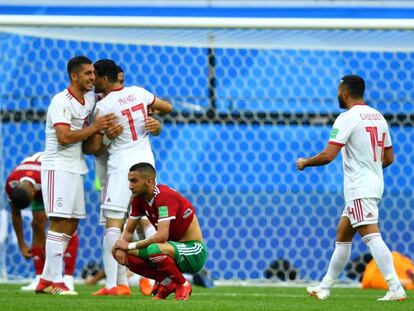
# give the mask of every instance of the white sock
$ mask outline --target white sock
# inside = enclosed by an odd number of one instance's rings
[[[63,249],[64,245],[63,238],[63,234],[49,230],[47,234],[46,241],[45,252],[46,250],[45,259],[45,263],[42,275],[42,278],[46,280],[52,281],[55,283],[60,283],[64,281],[62,276],[63,270]]]
[[[349,259],[351,251],[352,242],[336,242],[336,246],[331,258],[329,266],[326,274],[322,281],[320,288],[330,289],[333,285],[336,280],[345,267],[345,266]]]
[[[63,233],[62,235],[63,247],[63,253],[67,252],[66,251],[67,246],[69,243],[72,237],[73,236],[68,235]]]
[[[63,280],[66,286],[69,290],[74,291],[74,279],[72,275],[64,275],[63,278]]]
[[[395,291],[401,288],[401,284],[395,271],[392,254],[389,249],[383,240],[380,233],[374,233],[363,236],[362,238],[364,242],[369,248],[372,255],[379,269],[383,275],[391,291]]]
[[[155,228],[151,223],[150,225],[146,226],[144,230],[145,239],[146,238],[147,238],[153,235],[157,232]]]
[[[103,245],[103,260],[105,273],[106,277],[105,286],[108,289],[112,288],[117,286],[118,268],[118,262],[114,258],[112,254],[112,248],[116,241],[120,238],[121,234],[121,230],[115,227],[111,227],[106,229],[104,234]]]
[[[117,273],[117,285],[127,285],[129,284],[127,275],[127,271],[126,266],[125,266],[118,264]]]

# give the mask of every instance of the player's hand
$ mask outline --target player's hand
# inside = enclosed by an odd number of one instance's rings
[[[26,244],[24,244],[19,247],[22,255],[23,255],[24,258],[28,259],[32,257],[32,253],[31,248]]]
[[[148,115],[151,116],[154,114],[159,114],[159,110],[155,109],[151,106],[150,106],[148,110]]]
[[[115,246],[114,244],[115,249],[120,249],[126,251],[128,250],[128,246],[129,242],[125,240],[118,240],[115,244]]]
[[[103,131],[101,130],[107,129],[111,126],[115,124],[117,118],[115,114],[113,113],[109,113],[101,116],[100,114],[99,116],[99,112],[97,112],[93,125],[95,128],[96,132]]]
[[[303,170],[306,166],[306,159],[304,158],[298,158],[296,162],[296,166],[298,170]]]
[[[151,134],[153,135],[157,135],[160,133],[161,129],[161,123],[156,119],[152,117],[148,116],[144,126],[147,131]]]
[[[128,265],[128,255],[127,251],[119,249],[116,249],[114,255],[114,257],[119,264],[124,265]]]
[[[112,125],[107,129],[106,134],[109,139],[112,140],[119,136],[123,131],[123,126],[119,123]]]

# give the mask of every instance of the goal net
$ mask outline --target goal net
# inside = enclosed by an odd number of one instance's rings
[[[297,272],[294,278],[304,280],[319,280],[327,268],[334,246],[337,222],[344,206],[342,191],[343,177],[340,158],[327,166],[299,172],[295,169],[295,158],[306,155],[313,155],[325,147],[333,121],[340,112],[336,98],[339,79],[346,74],[359,74],[367,80],[366,97],[369,104],[383,112],[390,123],[395,155],[395,164],[385,170],[385,192],[380,209],[380,224],[384,239],[391,249],[409,255],[414,254],[413,171],[411,161],[414,151],[409,137],[413,137],[414,63],[414,32],[410,30],[306,29],[271,29],[127,28],[3,26],[0,30],[1,177],[2,191],[1,210],[8,210],[3,187],[7,175],[25,156],[43,149],[45,115],[52,96],[68,86],[66,63],[69,58],[82,53],[94,61],[103,58],[113,59],[124,68],[127,85],[141,85],[160,97],[169,99],[175,107],[172,115],[164,118],[162,135],[151,138],[158,169],[158,180],[175,188],[189,198],[196,208],[209,252],[206,268],[214,279],[235,280],[262,280],[271,262],[286,259]],[[90,170],[85,183],[88,218],[79,225],[80,246],[77,264],[77,275],[89,260],[102,258],[103,229],[99,224],[99,199],[93,185],[93,160],[88,156]],[[3,244],[5,269],[9,278],[27,278],[33,275],[32,262],[21,257],[8,215],[6,235],[0,239]],[[369,251],[358,237],[353,245],[351,259]],[[30,210],[25,215],[25,238],[30,243]]]

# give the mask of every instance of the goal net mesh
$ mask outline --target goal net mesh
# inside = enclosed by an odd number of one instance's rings
[[[383,112],[390,123],[396,162],[385,170],[385,194],[380,206],[380,224],[385,242],[394,250],[410,255],[414,253],[413,186],[414,180],[411,160],[414,150],[409,137],[413,137],[414,61],[414,31],[351,30],[167,29],[44,27],[1,27],[0,32],[0,78],[1,136],[0,140],[2,196],[1,210],[9,212],[4,192],[4,181],[12,169],[27,155],[43,150],[45,115],[52,96],[68,86],[66,63],[69,58],[82,54],[95,61],[101,58],[112,58],[124,69],[127,85],[141,85],[160,97],[169,99],[174,104],[174,113],[162,119],[163,129],[161,136],[151,138],[158,169],[158,180],[175,188],[189,198],[196,208],[209,252],[206,268],[214,279],[235,280],[265,279],[264,273],[273,261],[286,259],[297,272],[296,279],[316,280],[322,277],[327,268],[336,237],[336,226],[344,205],[342,192],[343,176],[340,157],[328,166],[297,172],[294,161],[298,156],[312,155],[325,148],[333,121],[340,112],[336,98],[339,79],[344,75],[353,73],[365,77],[367,85],[365,98],[369,104]],[[90,171],[85,180],[87,217],[79,226],[80,245],[77,263],[77,277],[88,261],[102,258],[103,227],[99,225],[99,197],[93,186],[93,158],[87,157]],[[0,242],[5,253],[1,260],[9,278],[27,278],[33,275],[32,262],[24,259],[20,254],[8,215],[9,220]],[[351,259],[369,252],[358,236],[353,245]],[[29,245],[31,236],[30,211],[24,211],[25,237]]]

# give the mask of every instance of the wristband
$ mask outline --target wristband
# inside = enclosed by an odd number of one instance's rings
[[[136,248],[136,242],[131,242],[133,243],[129,243],[128,246],[128,250],[135,250]]]

